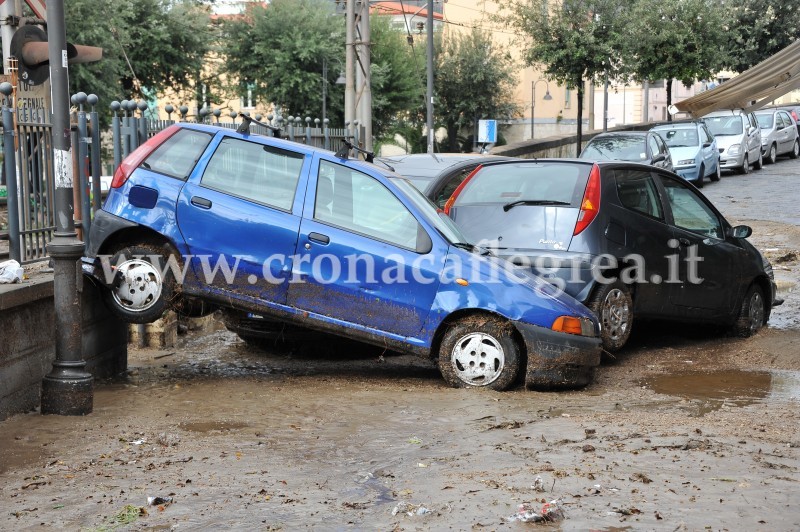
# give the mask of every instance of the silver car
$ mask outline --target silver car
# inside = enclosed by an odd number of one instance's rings
[[[794,120],[786,110],[776,109],[757,111],[755,114],[761,130],[761,137],[762,153],[768,163],[772,164],[776,162],[777,156],[787,154],[793,159],[800,157],[800,140],[798,140],[798,131]]]
[[[720,155],[720,167],[725,170],[733,170],[745,174],[749,173],[751,163],[756,170],[763,168],[761,145],[761,131],[755,116],[751,113],[744,113],[739,109],[716,111],[704,116],[703,120],[716,139]]]

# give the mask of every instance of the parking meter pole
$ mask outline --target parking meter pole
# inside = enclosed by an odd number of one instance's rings
[[[92,205],[93,213],[96,213],[101,207],[101,172],[102,174],[100,155],[100,142],[99,119],[98,114],[95,109],[98,99],[96,95],[89,94],[87,101],[93,108],[89,114],[89,121],[91,133],[91,170],[92,180],[91,184],[92,192]]]
[[[64,13],[64,0],[47,0],[46,5],[48,17],[48,47],[51,79],[52,121],[53,134],[52,139],[54,162],[56,222],[53,238],[46,248],[53,260],[54,276],[54,310],[56,347],[53,368],[42,380],[41,397],[41,414],[84,415],[91,413],[93,408],[93,378],[85,369],[86,364],[82,354],[82,304],[81,297],[83,278],[81,274],[80,261],[84,248],[75,231],[74,218],[72,151],[70,130],[66,33]]]
[[[5,97],[2,109],[3,141],[4,171],[6,177],[9,239],[9,258],[21,262],[21,254],[19,234],[19,201],[17,181],[14,142],[15,131],[13,114],[10,96],[13,91],[13,86],[8,82],[0,84],[0,91]]]

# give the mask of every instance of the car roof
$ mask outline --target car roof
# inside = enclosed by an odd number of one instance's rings
[[[666,124],[660,124],[655,126],[650,130],[669,129],[694,129],[699,126],[699,122],[693,122],[678,122]]]

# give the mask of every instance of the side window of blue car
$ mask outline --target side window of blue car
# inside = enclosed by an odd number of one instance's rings
[[[314,211],[314,218],[319,221],[333,225],[401,247],[414,250],[416,246],[419,224],[414,216],[397,197],[375,178],[350,168],[322,160],[320,165]]]
[[[143,162],[141,166],[147,169],[172,177],[185,180],[189,175],[211,140],[213,136],[208,133],[186,129],[181,129],[156,148]]]
[[[212,156],[203,174],[200,185],[204,187],[290,212],[293,203],[304,160],[303,154],[280,148],[234,138],[224,138]]]

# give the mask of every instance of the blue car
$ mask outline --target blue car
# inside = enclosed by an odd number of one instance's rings
[[[665,140],[673,160],[673,171],[699,188],[703,187],[705,177],[709,177],[711,181],[718,181],[721,175],[720,156],[716,141],[704,122],[692,122],[678,122],[657,126],[651,129],[659,134]]]
[[[535,276],[468,243],[453,223],[410,183],[387,168],[347,157],[347,151],[335,153],[272,137],[242,133],[212,126],[180,123],[161,131],[127,157],[116,171],[107,200],[93,222],[83,270],[104,285],[109,311],[129,323],[154,322],[169,308],[188,315],[204,314],[214,308],[261,317],[435,359],[446,382],[456,387],[484,387],[500,391],[514,385],[524,373],[527,387],[574,387],[588,384],[600,359],[599,323],[585,306]]]

